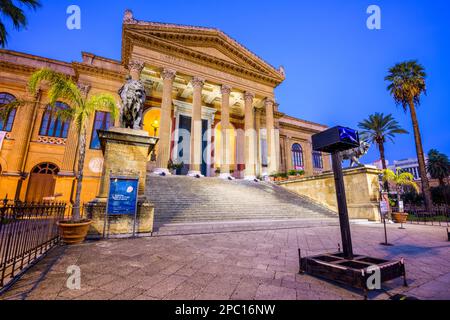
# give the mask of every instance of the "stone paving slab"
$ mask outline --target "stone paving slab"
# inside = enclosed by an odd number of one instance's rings
[[[361,292],[312,277],[298,274],[298,248],[306,255],[336,251],[340,238],[339,228],[335,226],[320,226],[308,228],[297,228],[211,234],[171,236],[91,242],[76,246],[55,248],[46,257],[33,267],[7,292],[0,299],[28,299],[35,300],[58,299],[76,299],[87,300],[100,299],[143,300],[168,299],[207,300],[215,299],[248,300],[270,299],[303,300],[362,299]],[[447,240],[445,227],[409,225],[402,231],[395,225],[388,225],[389,242],[396,245],[388,248],[380,245],[384,235],[381,224],[359,224],[351,226],[355,253],[390,259],[405,258],[409,287],[403,287],[401,279],[388,282],[384,286],[387,291],[370,292],[369,299],[388,299],[390,294],[402,293],[422,299],[450,299],[450,244]],[[81,268],[81,290],[71,290],[66,287],[67,269],[71,264]]]

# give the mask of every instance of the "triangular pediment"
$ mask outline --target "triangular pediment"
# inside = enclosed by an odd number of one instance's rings
[[[285,77],[283,70],[275,68],[221,31],[216,29],[191,26],[145,22],[130,19],[124,22],[124,50],[126,50],[127,43],[127,39],[139,39],[141,43],[145,43],[148,47],[155,46],[169,52],[176,52],[178,56],[183,55],[190,59],[195,59],[217,65],[217,67],[230,69],[234,72],[240,72],[246,74],[251,74],[258,78],[265,79],[277,85],[283,81]],[[124,54],[124,60],[127,56]]]
[[[239,63],[239,61],[234,60],[229,56],[228,56],[217,49],[213,47],[192,46],[191,46],[189,46],[187,47],[195,51],[196,51],[209,55],[216,57],[220,59],[225,60],[232,63]]]

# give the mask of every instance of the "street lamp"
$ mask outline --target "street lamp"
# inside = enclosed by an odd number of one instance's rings
[[[157,134],[157,130],[159,129],[159,121],[155,119],[152,123],[151,126],[154,130],[154,135],[156,138]]]

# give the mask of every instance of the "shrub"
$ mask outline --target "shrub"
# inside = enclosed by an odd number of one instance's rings
[[[440,186],[431,188],[431,191],[433,203],[438,204],[450,204],[450,186],[448,185],[443,185],[445,186]]]

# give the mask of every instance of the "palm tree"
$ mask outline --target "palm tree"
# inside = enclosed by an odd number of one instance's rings
[[[399,205],[401,198],[402,188],[405,186],[409,186],[413,188],[417,193],[419,189],[418,185],[414,181],[414,177],[411,173],[407,172],[403,172],[399,167],[396,173],[389,169],[383,170],[383,181],[392,185],[396,189],[397,195],[397,204]]]
[[[0,0],[0,11],[1,15],[11,20],[13,25],[15,29],[19,30],[27,26],[27,20],[25,15],[23,9],[15,4],[15,2],[19,2],[22,5],[34,10],[40,7],[40,0],[20,0],[16,1],[10,0]],[[3,48],[7,42],[8,33],[4,24],[0,19],[0,44]]]
[[[48,98],[52,107],[58,100],[62,100],[66,102],[70,105],[71,109],[60,109],[57,115],[65,120],[72,119],[76,125],[78,140],[78,164],[76,177],[77,182],[75,202],[73,208],[73,215],[72,219],[75,221],[80,221],[80,206],[82,185],[86,148],[86,138],[87,126],[90,118],[95,111],[99,109],[110,111],[113,119],[117,119],[118,109],[114,98],[108,94],[100,94],[92,96],[88,98],[84,95],[72,79],[68,76],[61,74],[49,69],[44,68],[36,72],[31,76],[28,86],[30,92],[36,93],[41,83],[45,82],[49,84],[48,94]]]
[[[389,69],[389,73],[385,78],[385,80],[391,82],[387,88],[397,105],[401,105],[406,113],[409,107],[414,133],[417,157],[419,164],[419,170],[422,182],[422,188],[424,196],[425,204],[427,211],[431,213],[432,205],[432,201],[429,183],[427,175],[421,137],[416,111],[416,105],[420,105],[420,98],[422,93],[426,94],[426,84],[425,82],[426,74],[423,67],[417,61],[413,60],[396,64],[395,66]]]
[[[444,184],[444,180],[450,176],[450,162],[448,156],[442,153],[435,149],[431,149],[428,154],[427,170],[430,175],[434,179],[438,179],[441,186],[445,185]]]
[[[394,143],[394,138],[396,134],[407,134],[408,132],[400,126],[398,122],[393,118],[392,114],[385,115],[377,112],[377,113],[370,115],[368,119],[365,119],[357,125],[361,130],[362,128],[361,134],[365,140],[372,143],[376,143],[379,149],[380,156],[382,163],[382,167],[385,171],[387,168],[385,154],[384,144],[389,140]]]

